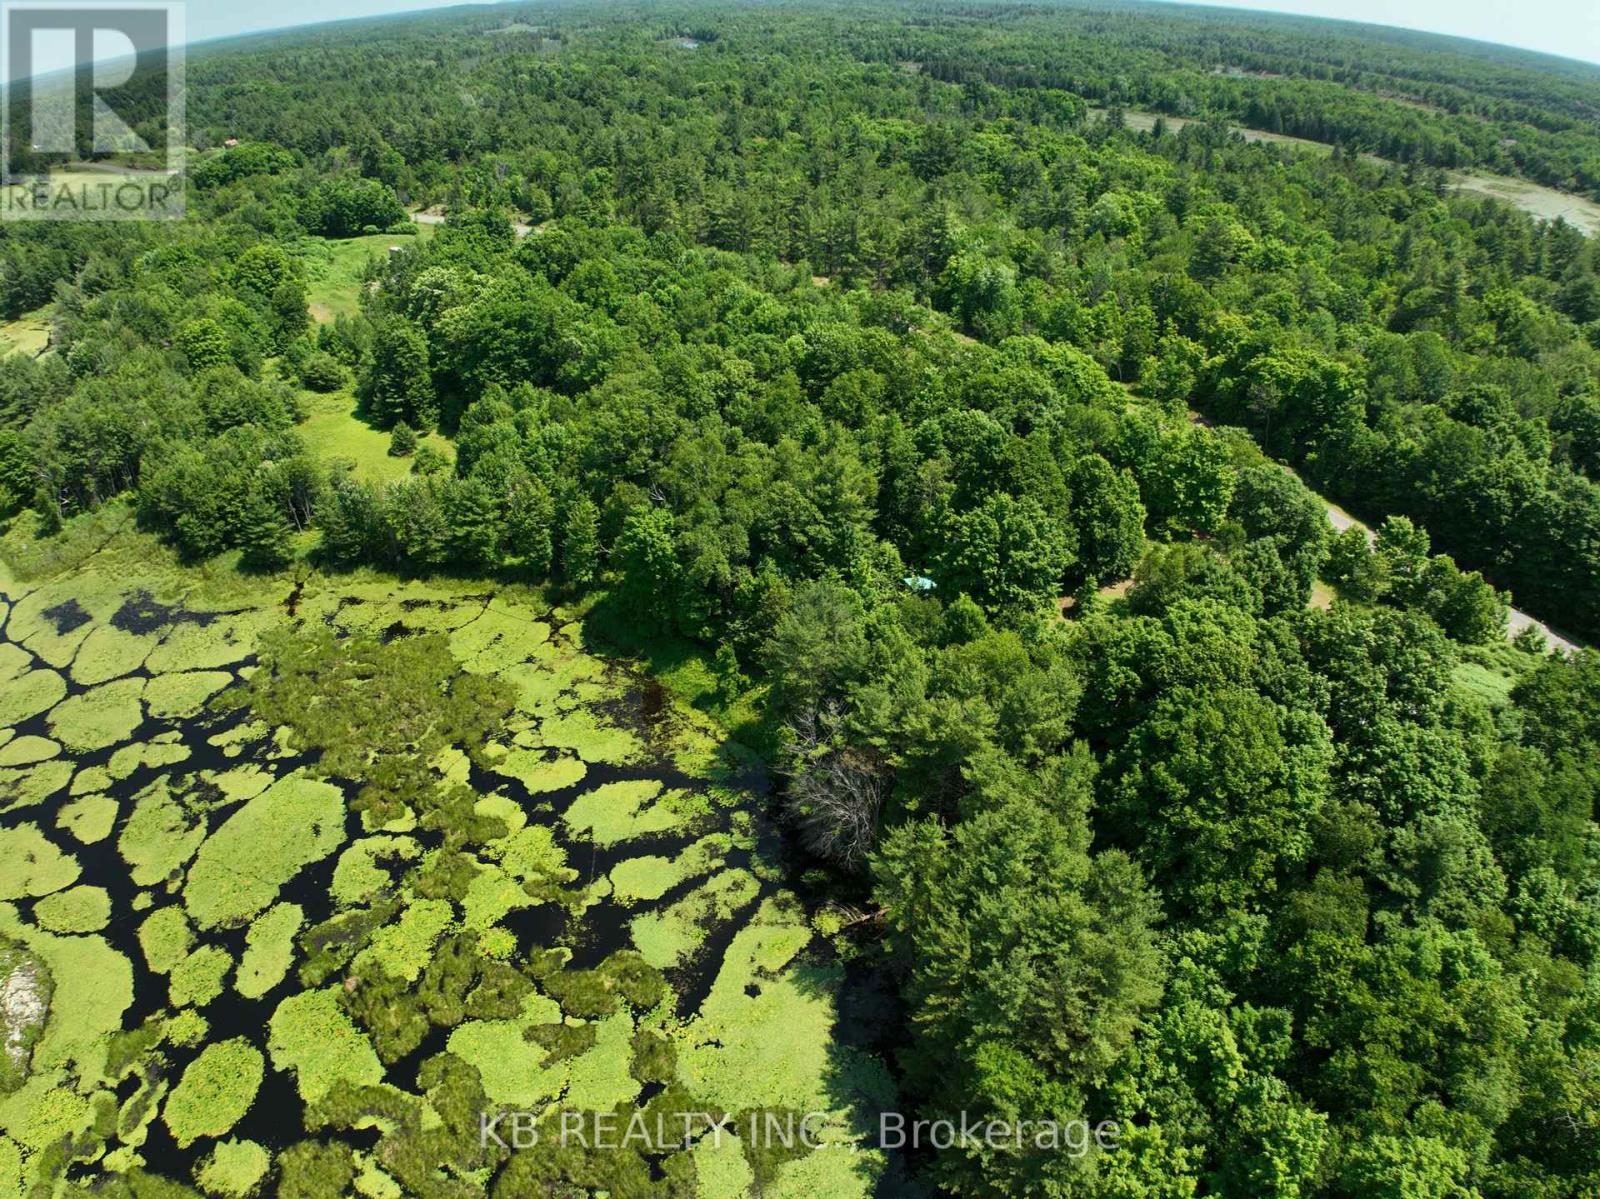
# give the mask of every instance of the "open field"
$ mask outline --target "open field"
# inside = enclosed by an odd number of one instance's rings
[[[388,253],[390,247],[408,245],[412,239],[430,237],[434,231],[431,225],[419,223],[414,234],[379,234],[340,239],[307,238],[299,246],[308,281],[308,304],[314,322],[326,322],[341,314],[349,315],[358,311],[358,297],[364,271],[369,262]]]
[[[357,478],[377,483],[398,481],[410,473],[412,458],[388,455],[390,435],[362,420],[356,412],[356,399],[349,390],[323,395],[308,395],[303,399],[309,413],[297,429],[310,448],[326,459],[344,458],[355,462],[354,472]],[[434,432],[419,438],[419,445],[429,445],[450,460],[455,456],[449,440]]]
[[[1456,190],[1492,197],[1506,202],[1541,219],[1549,220],[1562,219],[1592,236],[1600,234],[1600,203],[1519,179],[1477,172],[1459,172],[1452,176]]]
[[[27,313],[13,321],[0,323],[0,357],[14,353],[19,353],[36,356],[43,352],[48,344],[51,331],[47,306]]]

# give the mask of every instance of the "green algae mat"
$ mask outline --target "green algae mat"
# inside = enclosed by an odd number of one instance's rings
[[[871,1193],[886,1165],[866,1144],[894,1091],[883,1063],[846,1034],[840,1012],[845,978],[784,879],[781,844],[763,818],[759,782],[693,712],[677,708],[632,667],[584,650],[581,627],[526,596],[476,587],[358,577],[252,581],[189,575],[142,548],[25,575],[0,572],[0,1195],[421,1196],[847,1196]],[[737,1130],[799,1120],[808,1135],[755,1139]],[[654,1131],[621,1143],[629,1125]]]

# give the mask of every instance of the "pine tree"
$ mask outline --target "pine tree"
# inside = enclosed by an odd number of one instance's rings
[[[554,515],[554,505],[548,490],[538,480],[529,478],[515,485],[511,493],[507,514],[507,538],[509,551],[523,560],[524,567],[534,576],[544,576],[550,572],[553,559],[552,527]]]
[[[396,318],[380,324],[374,335],[371,362],[361,384],[362,398],[368,409],[381,425],[402,421],[422,430],[431,427],[437,415],[436,402],[430,371],[427,338],[412,322]]]
[[[251,570],[269,572],[281,569],[293,559],[290,547],[291,527],[284,513],[265,495],[258,491],[251,494],[240,517],[236,541],[242,551],[241,565]]]
[[[575,587],[584,587],[595,581],[599,570],[598,508],[586,497],[580,497],[568,505],[561,538],[560,559],[561,574],[564,581]]]

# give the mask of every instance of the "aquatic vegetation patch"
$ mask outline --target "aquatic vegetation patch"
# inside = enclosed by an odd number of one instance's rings
[[[747,1161],[743,1142],[737,1135],[724,1135],[718,1138],[703,1137],[695,1145],[692,1152],[700,1194],[705,1199],[743,1199],[750,1194],[755,1182],[755,1173]]]
[[[31,766],[0,770],[0,808],[7,811],[36,806],[63,789],[74,776],[71,759],[59,758]]]
[[[0,1133],[0,1193],[20,1195],[24,1193],[23,1161],[21,1147],[8,1137]]]
[[[177,1144],[182,1148],[202,1137],[216,1138],[231,1130],[249,1109],[261,1084],[264,1071],[264,1060],[259,1050],[241,1037],[206,1046],[186,1068],[176,1086],[167,1096],[163,1117]]]
[[[0,1102],[0,1124],[25,1150],[36,1153],[87,1128],[94,1117],[89,1100],[70,1087],[65,1069],[34,1074],[23,1086]]]
[[[188,1006],[203,1007],[209,1004],[222,993],[227,975],[233,964],[232,958],[223,947],[215,945],[202,945],[194,950],[171,970],[169,980],[169,1000],[173,1007],[180,1008]]]
[[[157,778],[140,793],[118,839],[118,852],[130,868],[131,879],[137,886],[149,886],[175,878],[180,870],[194,855],[206,837],[206,823],[191,813],[171,793],[167,777]]]
[[[524,1108],[533,1108],[559,1097],[567,1079],[567,1067],[563,1061],[545,1067],[546,1050],[523,1035],[532,1022],[521,1020],[479,1020],[464,1022],[450,1033],[448,1049],[474,1067],[480,1076],[485,1093],[493,1104]]]
[[[194,943],[194,934],[187,916],[181,906],[174,904],[157,909],[147,916],[138,931],[138,939],[148,966],[155,973],[168,974],[187,957]]]
[[[19,645],[8,640],[0,643],[0,681],[13,682],[32,667],[33,657]]]
[[[450,633],[449,647],[464,669],[484,673],[492,673],[526,661],[538,646],[548,641],[550,633],[548,624],[505,607],[498,601],[492,601],[477,617]]]
[[[202,1190],[218,1199],[246,1199],[257,1190],[270,1168],[271,1156],[263,1146],[251,1140],[231,1139],[216,1144],[196,1170],[195,1179]]]
[[[629,1071],[632,1054],[633,1019],[626,1011],[620,1011],[595,1023],[595,1041],[592,1048],[572,1060],[564,1103],[571,1110],[609,1110],[620,1104],[630,1103],[640,1094],[641,1086]]]
[[[162,1027],[162,1034],[167,1042],[180,1047],[189,1048],[200,1045],[209,1033],[209,1023],[204,1016],[192,1008],[185,1008],[176,1012],[166,1019]]]
[[[671,830],[680,823],[679,817],[667,805],[650,802],[662,794],[663,784],[654,778],[607,783],[575,797],[562,817],[574,834],[587,834],[599,845],[609,845],[638,837]]]
[[[13,767],[30,765],[56,757],[61,751],[60,745],[51,739],[30,735],[25,735],[5,742],[0,748],[0,767]]]
[[[505,837],[488,841],[483,850],[485,857],[498,861],[507,874],[516,880],[530,896],[541,899],[567,899],[562,889],[578,877],[578,872],[569,867],[566,852],[556,843],[553,831],[545,825],[532,825],[521,828]]]
[[[805,1111],[826,1111],[831,1105],[825,1086],[834,1013],[828,991],[819,976],[807,984],[783,969],[813,936],[803,919],[771,900],[764,903],[753,921],[735,935],[701,1011],[683,1030],[679,1047],[679,1077],[694,1093],[732,1111],[774,1103]],[[813,967],[814,976],[824,973],[822,967]]]
[[[62,805],[57,811],[57,826],[85,845],[96,844],[109,836],[114,826],[119,809],[117,802],[108,795],[101,793],[93,793],[76,798]]]
[[[610,876],[615,897],[622,903],[658,899],[691,878],[708,873],[720,866],[731,844],[731,838],[725,834],[713,834],[694,843],[671,858],[649,855],[624,860],[613,868]]]
[[[306,866],[332,853],[343,840],[345,806],[342,792],[333,784],[295,774],[282,778],[257,797],[248,801],[203,842],[188,875],[183,897],[189,913],[200,927],[232,926],[248,921],[274,902],[280,890]]]
[[[67,694],[67,682],[55,671],[44,667],[24,671],[0,682],[0,724],[17,725],[54,708]]]
[[[60,803],[0,822],[0,857],[10,852],[24,868],[3,873],[19,906],[0,904],[0,929],[58,987],[35,1036],[29,1071],[11,1095],[0,1095],[0,1144],[17,1146],[17,1167],[32,1183],[49,1181],[44,1148],[68,1134],[80,1138],[85,1182],[117,1170],[138,1178],[151,1144],[214,1199],[244,1199],[264,1188],[324,1190],[387,1199],[424,1192],[442,1176],[462,1183],[464,1194],[520,1195],[514,1163],[484,1162],[477,1153],[476,1113],[488,1104],[561,1101],[574,1107],[627,1110],[651,1085],[668,1087],[649,1102],[688,1109],[711,1101],[682,1087],[688,1071],[731,1094],[729,1083],[703,1064],[717,1034],[738,1046],[748,1092],[765,1104],[805,1090],[793,1077],[760,1078],[760,1057],[725,1026],[750,1017],[777,1036],[770,1013],[751,994],[716,1014],[677,1013],[681,999],[657,969],[672,966],[674,983],[725,970],[707,935],[750,907],[762,884],[742,867],[725,869],[730,852],[753,849],[733,793],[650,776],[645,750],[670,753],[659,724],[621,726],[639,693],[625,670],[578,651],[576,625],[557,632],[510,601],[448,585],[338,582],[311,577],[292,622],[276,606],[200,613],[95,585],[82,605],[56,614],[74,628],[61,634],[42,613],[62,606],[61,588],[30,619],[59,657],[75,636],[76,653],[61,660],[87,690],[69,700],[53,693],[66,682],[0,637],[0,671],[13,680],[49,674],[48,737],[0,727],[0,797],[26,789],[36,805],[71,787]],[[291,1075],[301,1103],[271,1115],[315,1138],[277,1151],[251,1110]],[[689,1157],[605,1164],[596,1155],[581,1168],[626,1190],[656,1169],[691,1185]],[[66,847],[116,842],[111,866],[135,891],[82,875]],[[786,995],[778,985],[796,967],[772,946],[751,958],[747,987]],[[128,928],[136,953],[162,979],[134,1005],[132,965],[104,937]],[[540,798],[581,784],[592,770],[611,780],[559,805]],[[789,1165],[747,1172],[773,1194],[783,1194]],[[652,837],[648,852],[620,860],[604,849]],[[513,781],[480,795],[471,785],[482,769]],[[605,938],[630,931],[641,953],[614,947]],[[578,968],[570,955],[608,954],[596,967]],[[594,857],[600,873],[586,880],[574,866]],[[366,833],[346,841],[353,809]],[[686,885],[694,888],[668,908],[663,900]]]
[[[90,686],[128,675],[139,668],[158,642],[157,638],[125,632],[111,625],[96,625],[76,651],[70,669],[72,679],[79,684]]]
[[[108,894],[103,887],[80,885],[46,896],[34,905],[33,918],[40,926],[50,931],[60,933],[85,933],[99,931],[109,922],[111,906]]]
[[[471,879],[463,899],[463,923],[466,928],[474,930],[486,930],[498,924],[509,912],[533,906],[539,901],[531,897],[521,884],[498,866],[488,865],[480,869]]]
[[[276,777],[273,772],[255,763],[248,763],[216,774],[207,780],[221,793],[226,803],[230,804],[254,798],[272,784]]]
[[[418,899],[408,904],[397,922],[387,925],[376,933],[369,944],[354,960],[355,969],[373,965],[390,975],[408,982],[415,981],[431,960],[434,944],[452,922],[454,915],[452,905],[444,900]]]
[[[62,587],[52,586],[35,591],[16,602],[8,619],[6,633],[8,640],[21,645],[49,665],[61,669],[67,668],[81,645],[94,630],[93,618],[77,598]]]
[[[580,708],[560,715],[545,718],[541,723],[539,732],[542,743],[551,747],[569,749],[585,762],[624,765],[636,763],[643,757],[644,747],[632,732],[603,718],[592,709]]]
[[[353,1024],[340,1007],[336,988],[331,987],[294,994],[283,1000],[270,1018],[268,1048],[274,1068],[294,1071],[300,1095],[309,1102],[320,1099],[339,1082],[373,1085],[381,1081],[385,1072],[370,1042]]]
[[[689,875],[682,870],[681,859],[671,859],[655,855],[646,855],[638,858],[628,859],[614,867],[610,876],[613,896],[622,903],[659,899]]]
[[[133,743],[119,747],[108,761],[106,772],[111,780],[118,781],[125,779],[141,768],[155,768],[174,765],[187,760],[191,755],[190,749],[181,743],[163,742]]]
[[[32,823],[0,828],[0,899],[14,899],[44,896],[69,886],[78,879],[81,870],[76,860],[65,854]]]
[[[77,796],[110,788],[114,780],[105,766],[84,766],[73,775],[70,795]]]
[[[296,749],[320,751],[315,768],[324,775],[361,781],[355,807],[387,822],[408,810],[417,814],[438,802],[430,763],[445,747],[458,746],[477,764],[488,766],[482,750],[513,706],[512,688],[497,679],[458,671],[443,635],[428,635],[387,642],[364,636],[338,640],[328,627],[293,632],[277,631],[262,637],[261,668],[231,697],[268,724],[287,729]],[[358,695],[359,703],[316,703],[318,697]]]
[[[253,999],[263,997],[283,980],[294,960],[295,939],[304,921],[303,910],[298,904],[279,902],[252,923],[246,935],[246,949],[240,960],[235,979],[235,988],[244,998]]]
[[[630,922],[630,935],[641,956],[658,970],[679,965],[693,954],[704,941],[710,928],[733,917],[757,898],[761,889],[760,883],[749,871],[736,868],[719,872],[705,883],[666,908],[641,914]]]
[[[349,906],[368,902],[375,896],[393,888],[394,872],[381,863],[403,864],[416,859],[422,851],[417,841],[409,836],[375,835],[356,840],[343,851],[335,867],[332,883],[332,896],[340,905]]]
[[[550,752],[544,749],[524,749],[510,751],[492,765],[494,772],[519,781],[530,794],[557,791],[575,785],[585,777],[588,768],[581,759]]]
[[[142,698],[144,679],[130,678],[105,683],[64,699],[50,710],[48,722],[54,736],[71,751],[85,752],[106,748],[126,740],[144,720]]]
[[[232,675],[219,671],[188,671],[157,675],[149,680],[144,691],[144,698],[150,716],[157,719],[170,719],[188,716],[200,710],[206,701],[233,681]]]
[[[260,631],[276,621],[275,614],[247,612],[202,622],[184,622],[173,627],[145,661],[146,668],[154,675],[183,671],[215,670],[243,662],[251,656],[254,642]]]

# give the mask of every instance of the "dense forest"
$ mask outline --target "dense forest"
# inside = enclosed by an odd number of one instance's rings
[[[773,803],[829,919],[815,921],[835,958],[889,982],[897,1015],[883,1047],[903,1103],[922,1118],[1119,1121],[1118,1147],[1086,1155],[960,1145],[912,1156],[879,1193],[1175,1199],[1580,1199],[1600,1186],[1600,653],[1550,653],[1536,631],[1506,637],[1511,602],[1577,639],[1600,637],[1600,242],[1453,187],[1443,168],[1481,167],[1600,196],[1600,68],[1460,42],[1351,26],[1148,5],[794,3],[494,7],[251,38],[191,58],[189,220],[168,224],[0,224],[0,316],[48,326],[41,352],[0,357],[0,500],[14,543],[64,545],[124,511],[196,575],[235,570],[254,587],[350,573],[523,586],[584,611],[644,661],[692,662],[705,683],[692,698],[780,779]],[[398,1195],[717,1194],[677,1166],[610,1176],[589,1162],[470,1160],[384,1086],[332,1091],[264,1185],[287,1197],[346,1194],[358,1160],[327,1128],[391,1127]],[[584,985],[648,1012],[664,983],[625,954],[570,979],[543,957],[376,978],[337,1000],[387,1063],[408,1060],[442,1010],[503,1012]],[[302,648],[270,640],[218,704],[298,735],[335,779],[361,774],[347,738],[388,746],[381,721],[318,721],[315,688],[449,667],[327,637]],[[405,764],[376,770],[355,811],[416,818],[443,846],[408,878],[431,900],[462,903],[461,854],[493,855],[508,830]],[[99,1166],[109,1130],[28,1147],[33,1194],[178,1195],[194,1180]],[[430,731],[383,762],[497,737],[514,703],[487,681],[395,713]],[[459,1139],[479,1066],[442,1052],[417,1075]],[[320,984],[394,914],[296,942]],[[392,470],[348,456],[321,412],[382,440]],[[1326,150],[1244,140],[1230,123],[1330,143]],[[524,885],[548,903],[569,902],[553,867]],[[1123,106],[1195,119],[1135,131]],[[1334,532],[1324,494],[1371,524]],[[329,262],[355,262],[335,296]]]

